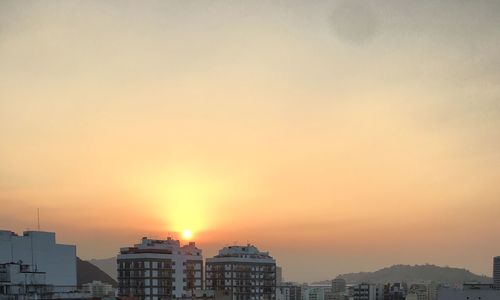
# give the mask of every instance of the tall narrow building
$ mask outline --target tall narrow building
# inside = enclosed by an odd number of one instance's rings
[[[169,238],[166,240],[158,240],[143,238],[140,244],[137,244],[132,247],[121,248],[117,258],[118,272],[118,292],[119,296],[130,296],[142,300],[156,300],[178,298],[185,297],[193,291],[202,289],[203,260],[202,255],[202,251],[192,242],[187,245],[181,246],[179,241]]]
[[[229,246],[221,249],[217,255],[206,260],[206,289],[215,290],[224,290],[232,292],[232,300],[249,300],[266,299],[270,300],[276,298],[276,260],[270,256],[268,252],[261,252],[254,246],[249,244],[245,246]]]
[[[494,257],[493,262],[493,282],[496,288],[500,289],[500,256],[496,256],[498,257]]]

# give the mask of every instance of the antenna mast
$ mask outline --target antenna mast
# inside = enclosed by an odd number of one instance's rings
[[[37,226],[39,232],[40,230],[40,219],[39,208],[37,208]]]

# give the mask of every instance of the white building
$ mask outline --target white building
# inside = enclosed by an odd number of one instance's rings
[[[303,285],[302,288],[302,299],[305,300],[331,300],[332,292],[331,285],[313,284],[309,285]]]
[[[137,244],[132,247],[125,247],[120,249],[120,253],[117,258],[118,270],[118,296],[133,296],[142,300],[150,300],[180,298],[187,295],[189,291],[198,290],[202,290],[203,262],[202,251],[196,247],[194,242],[181,246],[179,241],[169,238],[166,240],[156,240],[143,238],[140,244]]]
[[[26,231],[21,237],[13,232],[0,230],[0,264],[10,263],[14,262],[33,266],[33,271],[39,271],[45,273],[46,284],[58,286],[77,286],[76,260],[76,246],[72,245],[65,245],[56,243],[55,233],[51,232],[31,231]]]
[[[23,295],[29,299],[41,298],[46,293],[51,291],[50,287],[47,287],[45,283],[45,272],[36,271],[35,272],[31,266],[17,263],[6,263],[4,264],[0,264],[0,298],[10,296],[14,297],[19,295]]]
[[[444,288],[446,287],[439,288],[437,300],[500,300],[500,290],[495,288],[492,284],[473,284],[464,284],[462,288]]]
[[[19,263],[7,263],[5,264],[0,264],[0,299],[18,299],[22,300],[49,299],[89,299],[93,297],[88,293],[78,291],[75,286],[56,286],[46,284],[46,272],[36,271],[33,266]]]
[[[370,284],[366,283],[362,283],[357,285],[353,286],[353,300],[380,300],[384,299],[384,289],[382,285]]]
[[[114,296],[115,294],[115,289],[110,284],[101,282],[102,281],[96,281],[94,280],[93,282],[87,283],[82,286],[84,292],[88,293],[93,297],[99,297]]]
[[[276,260],[270,256],[268,252],[261,252],[254,246],[249,244],[245,246],[232,246],[226,247],[220,250],[218,255],[206,260],[206,288],[214,290],[226,290],[232,292],[234,300],[276,299]]]

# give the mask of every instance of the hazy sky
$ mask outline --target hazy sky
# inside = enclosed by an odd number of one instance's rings
[[[40,207],[42,229],[56,231],[60,242],[77,244],[79,256],[86,259],[114,256],[120,246],[132,245],[143,236],[165,237],[167,233],[190,229],[207,257],[226,244],[250,242],[271,253],[283,267],[285,279],[307,281],[331,278],[340,273],[374,269],[397,263],[428,263],[464,267],[478,273],[491,274],[492,257],[500,252],[500,1],[463,0],[311,1],[208,1],[0,1],[0,228],[18,231],[36,228],[36,209]]]

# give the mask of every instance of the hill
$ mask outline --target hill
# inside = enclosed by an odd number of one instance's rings
[[[108,283],[115,287],[117,286],[117,282],[111,277],[103,271],[96,266],[91,263],[87,261],[82,260],[79,258],[77,258],[77,286],[81,286],[86,283],[92,282],[94,280],[103,282]]]
[[[361,282],[376,283],[399,282],[416,283],[424,281],[433,281],[438,283],[459,284],[469,281],[474,281],[486,283],[492,282],[492,279],[486,276],[477,275],[465,269],[449,267],[440,267],[440,266],[425,264],[427,265],[396,265],[378,270],[374,272],[365,272],[342,274],[338,276],[344,279],[349,283],[359,283]],[[327,283],[330,281],[323,281],[320,283]]]
[[[116,257],[110,257],[112,258],[98,259],[91,259],[90,262],[91,263],[99,268],[106,273],[112,278],[116,280],[117,278],[117,266]]]

